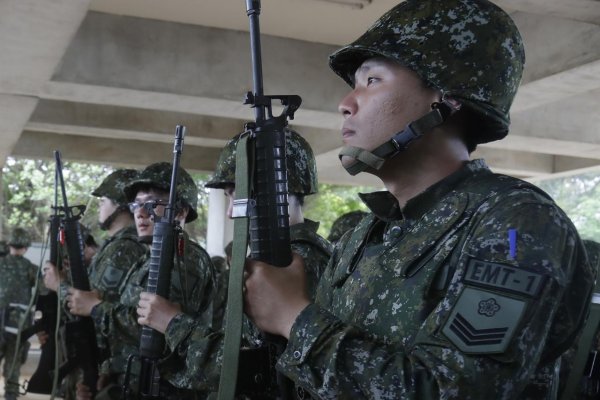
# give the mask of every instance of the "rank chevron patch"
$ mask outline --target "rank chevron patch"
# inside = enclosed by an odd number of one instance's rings
[[[444,325],[442,332],[455,346],[465,353],[474,354],[494,354],[504,352],[508,346],[523,315],[526,307],[526,300],[506,296],[503,294],[466,286],[461,294]]]
[[[473,326],[458,312],[455,318],[450,325],[450,329],[467,344],[473,346],[489,345],[494,344],[500,344],[508,329],[507,327],[501,328],[477,329]]]

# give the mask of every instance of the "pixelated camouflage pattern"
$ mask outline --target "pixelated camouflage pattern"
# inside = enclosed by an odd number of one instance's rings
[[[307,141],[296,132],[286,127],[286,158],[288,181],[288,192],[304,195],[308,195],[317,193],[318,189],[317,183],[318,179],[316,163],[312,149]],[[223,189],[226,185],[235,185],[235,167],[236,157],[235,152],[238,140],[241,134],[238,134],[228,142],[221,152],[218,160],[216,169],[212,177],[205,185],[205,187]]]
[[[570,220],[546,195],[528,183],[491,173],[481,159],[468,163],[461,169],[410,200],[401,211],[395,198],[387,191],[362,196],[373,213],[364,219],[352,234],[343,237],[320,281],[315,303],[308,306],[295,321],[286,350],[279,360],[278,368],[312,395],[322,399],[519,399],[532,378],[555,364],[557,359],[572,343],[587,313],[594,275],[585,259],[582,242]],[[506,322],[516,327],[504,351],[494,354],[484,351],[463,352],[441,332],[466,289],[478,291],[490,299],[508,295],[526,305],[511,321],[497,321],[491,314],[488,325],[477,329],[495,328]],[[546,277],[537,295],[529,297],[513,289],[513,280],[501,288],[468,285],[465,275],[469,261],[473,259],[531,271]],[[511,255],[507,229],[518,231],[514,257]],[[477,308],[478,304],[468,304],[467,309]],[[549,386],[546,395],[537,399],[550,398]]]
[[[94,308],[92,315],[96,327],[104,336],[104,340],[110,344],[110,357],[103,367],[105,372],[109,372],[118,382],[122,384],[129,354],[138,355],[141,327],[137,322],[137,315],[136,310],[140,292],[146,291],[148,276],[149,252],[130,269],[122,282],[119,301],[115,302],[104,301]],[[214,267],[206,251],[196,243],[190,240],[188,235],[184,232],[184,262],[175,261],[171,276],[170,301],[180,304],[184,313],[197,320],[199,324],[210,327],[212,318],[212,306],[211,302],[215,291],[215,276]],[[133,373],[130,386],[134,393],[137,389],[137,373]],[[133,371],[139,371],[139,357],[133,364]]]
[[[173,372],[169,373],[169,381],[177,387],[190,388],[207,392],[216,392],[219,378],[222,358],[223,332],[210,329],[187,316],[178,316],[171,321],[165,335],[169,348],[173,349],[173,354],[179,354],[179,359],[170,360]],[[291,246],[293,251],[299,254],[304,258],[307,271],[308,294],[312,300],[322,273],[329,260],[332,250],[332,246],[328,241],[317,234],[318,223],[305,219],[304,223],[296,224],[290,227]],[[253,348],[264,346],[264,338],[259,334],[258,330],[248,319],[244,318],[242,341],[242,347]],[[242,368],[239,372],[251,374],[252,370]]]
[[[33,318],[32,312],[27,312],[21,307],[8,306],[12,303],[28,306],[31,298],[32,290],[35,285],[38,268],[26,258],[22,256],[14,256],[10,254],[0,258],[0,301],[0,310],[2,310],[5,326],[18,329],[21,325],[25,328],[31,326]],[[19,354],[16,358],[14,367],[11,373],[10,368],[16,348],[17,336],[7,332],[0,332],[0,361],[4,359],[3,373],[5,384],[5,394],[18,394],[20,389],[18,385],[21,365],[25,362],[27,352],[29,348],[29,342],[21,340]]]
[[[103,299],[109,301],[118,301],[119,297],[119,289],[121,282],[131,267],[146,254],[148,248],[138,241],[137,232],[134,224],[120,230],[104,242],[101,248],[94,257],[88,270],[91,288],[98,290],[101,294]]]
[[[150,165],[140,172],[136,179],[135,179],[125,186],[124,191],[128,201],[133,201],[137,193],[139,187],[144,186],[154,187],[168,192],[170,188],[173,165],[167,162],[159,162]],[[192,177],[183,168],[179,167],[178,171],[176,196],[178,201],[182,201],[191,207],[185,222],[190,222],[195,220],[198,215],[196,210],[198,202],[198,189]]]
[[[6,241],[2,240],[1,242],[0,240],[0,257],[5,255],[9,253],[9,249],[8,245]]]
[[[348,231],[355,228],[367,213],[360,210],[356,210],[344,214],[336,219],[332,225],[329,235],[327,239],[331,242],[336,242]]]
[[[29,247],[31,244],[31,237],[27,230],[20,228],[14,228],[11,232],[7,245],[19,248]]]
[[[394,60],[415,72],[431,86],[438,89],[446,96],[459,100],[482,120],[475,137],[479,144],[500,139],[507,135],[510,122],[509,110],[521,80],[525,57],[522,39],[513,21],[503,10],[487,0],[407,0],[397,5],[385,14],[355,42],[337,51],[330,56],[330,67],[348,83],[353,86],[354,74],[358,66],[368,58],[380,56]]]
[[[107,197],[119,205],[125,205],[129,202],[124,192],[124,188],[137,178],[138,171],[131,169],[118,169],[109,174],[102,182],[92,193],[93,196],[98,197]]]

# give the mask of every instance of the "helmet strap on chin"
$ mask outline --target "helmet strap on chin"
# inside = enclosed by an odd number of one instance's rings
[[[389,140],[370,152],[361,148],[350,146],[343,147],[338,156],[341,160],[344,155],[355,159],[352,163],[344,166],[348,173],[353,176],[370,168],[378,170],[382,167],[385,161],[395,156],[399,153],[406,150],[413,141],[422,137],[424,133],[443,123],[446,119],[460,109],[460,103],[452,99],[445,99],[443,97],[441,102],[436,102],[431,105],[432,110],[420,118],[408,124],[404,130],[398,132]]]
[[[105,231],[109,230],[112,225],[114,221],[121,212],[126,211],[131,214],[129,211],[128,205],[120,204],[114,212],[102,222],[100,223],[99,224],[100,229],[104,231]]]

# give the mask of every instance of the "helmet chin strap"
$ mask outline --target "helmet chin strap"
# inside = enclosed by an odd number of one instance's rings
[[[111,226],[114,221],[117,217],[122,211],[126,211],[129,212],[128,206],[126,205],[119,205],[115,211],[108,217],[102,222],[100,223],[99,224],[100,229],[105,231],[110,229]]]
[[[339,154],[340,161],[344,155],[355,159],[350,165],[343,165],[349,174],[354,175],[364,171],[369,167],[379,171],[385,161],[395,156],[399,153],[407,149],[413,141],[422,137],[424,133],[441,124],[451,115],[460,109],[460,103],[452,99],[442,99],[442,102],[436,102],[431,105],[432,110],[420,118],[408,124],[405,129],[396,133],[391,139],[370,152],[361,148],[350,146],[343,147]]]

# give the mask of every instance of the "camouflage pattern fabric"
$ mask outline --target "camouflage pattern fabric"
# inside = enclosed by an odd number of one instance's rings
[[[31,246],[31,237],[29,233],[25,229],[21,228],[14,228],[11,233],[8,241],[8,245],[18,248],[23,248]]]
[[[10,254],[0,259],[0,304],[2,319],[0,338],[0,361],[4,358],[3,374],[5,381],[5,393],[18,395],[19,391],[18,385],[21,365],[25,362],[30,342],[21,340],[13,368],[11,369],[16,350],[17,335],[6,331],[7,327],[11,332],[17,332],[22,323],[23,329],[31,326],[33,316],[31,312],[27,312],[27,307],[31,299],[32,289],[35,285],[38,272],[38,268],[23,256],[14,256]]]
[[[136,179],[138,175],[138,171],[131,169],[118,169],[108,175],[96,189],[92,193],[93,196],[98,197],[107,197],[119,205],[126,205],[128,201],[124,191],[125,187],[132,181]]]
[[[286,128],[286,162],[288,174],[288,192],[293,194],[308,195],[318,193],[316,161],[312,149],[307,141],[298,133],[290,129]],[[238,134],[228,142],[221,152],[217,163],[217,167],[212,177],[205,185],[205,187],[222,189],[228,185],[234,186],[235,182],[235,169],[236,157],[235,152],[238,140],[241,134]]]
[[[109,301],[118,301],[119,297],[118,290],[122,280],[131,266],[135,264],[147,251],[146,246],[137,241],[137,232],[134,224],[122,229],[106,240],[97,254],[95,255],[89,268],[89,274],[90,284],[92,288],[98,290],[101,294],[103,299]]]
[[[216,292],[213,298],[213,318],[212,325],[214,329],[219,329],[222,327],[227,303],[227,299],[229,274],[226,258],[217,256],[210,259],[215,267],[216,277]]]
[[[217,392],[222,358],[223,331],[210,329],[188,316],[180,314],[171,321],[165,334],[168,345],[179,358],[170,361],[179,368],[172,368],[172,373],[169,380],[175,386],[185,388],[192,388],[206,392]],[[332,250],[331,244],[316,233],[319,223],[305,219],[304,223],[297,224],[290,226],[290,234],[292,250],[304,257],[307,268],[307,279],[309,294],[313,298],[319,279],[330,257]],[[242,348],[253,348],[264,346],[264,339],[257,329],[248,319],[244,318],[242,341]],[[240,372],[251,373],[242,369]]]
[[[105,301],[93,308],[92,315],[96,327],[102,334],[111,346],[111,356],[101,372],[107,373],[112,377],[113,383],[123,383],[128,356],[139,354],[139,342],[141,327],[137,322],[136,309],[140,293],[146,289],[148,276],[149,257],[145,257],[134,265],[124,279],[120,291],[120,298],[118,303]],[[171,276],[170,300],[175,303],[181,304],[182,311],[191,317],[198,320],[201,325],[210,326],[212,318],[212,297],[215,291],[214,268],[207,253],[184,232],[185,245],[184,250],[184,259],[180,263],[176,258]],[[130,386],[134,396],[138,385],[139,358],[133,364]]]
[[[457,99],[478,118],[474,135],[479,144],[500,139],[507,135],[510,122],[509,110],[521,80],[525,57],[522,39],[511,17],[491,2],[484,0],[408,0],[400,3],[385,14],[355,42],[337,51],[330,56],[330,68],[352,86],[355,71],[365,59],[379,56],[394,60],[418,74],[428,85],[441,91],[443,95]]]
[[[492,174],[481,159],[466,163],[464,167],[410,200],[401,211],[390,192],[374,193],[362,196],[373,213],[339,243],[319,284],[315,303],[308,306],[295,321],[286,350],[278,362],[278,369],[315,397],[325,399],[509,399],[528,398],[522,395],[532,376],[554,367],[561,354],[570,347],[587,313],[594,275],[585,257],[582,243],[570,220],[546,195],[532,185],[509,177]],[[535,399],[551,398],[551,393]]]
[[[355,228],[367,213],[363,211],[358,210],[346,213],[336,219],[332,225],[329,235],[327,239],[333,243],[337,242],[346,232]]]

